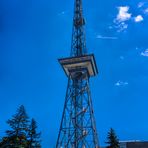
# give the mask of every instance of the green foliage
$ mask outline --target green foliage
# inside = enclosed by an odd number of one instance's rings
[[[40,141],[39,142],[40,134],[41,133],[37,133],[37,125],[35,120],[33,119],[32,118],[31,122],[29,126],[29,118],[27,114],[23,105],[21,105],[17,110],[15,115],[11,116],[13,117],[7,121],[11,129],[6,131],[7,136],[2,139],[0,143],[0,148],[41,148]]]
[[[23,105],[21,105],[17,110],[16,114],[12,116],[12,119],[9,119],[7,122],[11,128],[11,130],[7,130],[6,132],[8,137],[9,145],[16,147],[26,147],[27,145],[27,140],[28,126],[29,120],[27,119],[29,119],[27,114]]]
[[[0,148],[27,148],[28,146],[28,142],[26,138],[27,137],[19,136],[13,136],[9,137],[5,137],[3,138],[1,143],[0,144]]]
[[[107,148],[119,148],[119,141],[116,135],[114,129],[113,131],[112,127],[108,133],[107,138],[107,142],[106,143],[108,144]]]
[[[7,122],[11,128],[11,130],[7,130],[6,132],[9,137],[14,136],[26,136],[26,134],[28,130],[28,125],[29,119],[28,121],[28,116],[23,105],[22,105],[17,109],[17,113],[11,117],[13,118],[11,120],[10,118]]]
[[[40,144],[40,137],[41,133],[37,133],[37,124],[35,120],[33,119],[32,118],[31,123],[29,129],[28,138],[29,136],[29,147],[32,148],[40,148],[41,147]]]

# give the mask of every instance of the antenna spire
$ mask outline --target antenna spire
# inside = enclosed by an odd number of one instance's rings
[[[74,16],[73,21],[73,32],[72,37],[71,56],[66,58],[59,59],[59,63],[60,63],[65,73],[68,78],[67,92],[66,93],[65,102],[62,117],[60,128],[56,145],[56,148],[99,148],[98,136],[96,126],[92,101],[91,95],[89,87],[89,81],[90,77],[96,76],[98,73],[98,71],[94,55],[92,54],[87,54],[85,37],[84,28],[85,23],[82,12],[82,0],[75,0]]]
[[[85,55],[87,53],[86,46],[85,29],[84,31],[85,20],[83,16],[82,1],[83,0],[75,0],[74,14],[73,23],[73,28],[72,39],[71,52],[71,56],[78,56]]]

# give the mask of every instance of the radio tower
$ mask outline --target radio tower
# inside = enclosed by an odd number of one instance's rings
[[[91,95],[89,87],[89,78],[93,76],[97,75],[98,72],[94,56],[93,54],[87,54],[85,35],[84,29],[85,21],[83,17],[82,8],[82,0],[75,0],[74,16],[73,21],[73,31],[72,38],[71,53],[70,57],[67,58],[59,59],[59,62],[64,70],[68,78],[68,83],[63,113],[60,128],[56,145],[56,148],[99,148],[98,138],[95,121],[93,108],[92,103]]]

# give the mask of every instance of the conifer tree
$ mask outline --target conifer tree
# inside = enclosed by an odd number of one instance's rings
[[[11,130],[8,130],[6,131],[8,139],[9,147],[11,146],[11,148],[15,147],[16,148],[22,148],[20,147],[24,148],[27,147],[27,137],[28,129],[28,125],[29,119],[28,121],[28,116],[23,105],[21,105],[17,110],[16,114],[12,116],[12,119],[9,119],[7,122],[11,128]]]
[[[28,136],[29,140],[28,138],[29,144],[29,148],[40,148],[41,147],[40,142],[40,137],[41,133],[38,133],[37,130],[37,124],[35,120],[33,119],[32,118],[31,123],[29,128],[29,132]]]
[[[25,109],[23,105],[22,105],[17,109],[16,114],[13,115],[12,118],[7,121],[10,127],[10,130],[7,130],[6,133],[7,135],[0,140],[0,148],[41,148],[40,141],[40,137],[41,133],[38,133],[37,130],[37,124],[35,120],[33,118],[31,121],[29,126],[29,119]]]
[[[113,131],[112,127],[108,133],[107,138],[107,142],[106,143],[108,144],[107,148],[119,148],[119,141],[114,130]]]

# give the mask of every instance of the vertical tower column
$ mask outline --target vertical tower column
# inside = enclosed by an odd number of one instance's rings
[[[64,108],[60,129],[57,142],[56,148],[98,148],[98,138],[97,134],[95,121],[93,108],[92,103],[91,95],[89,87],[89,79],[91,76],[95,76],[97,73],[97,68],[95,63],[95,59],[93,55],[86,55],[84,56],[80,56],[61,59],[59,59],[59,61],[69,79],[68,82]]]
[[[85,23],[83,16],[82,9],[82,0],[75,0],[75,5],[73,23],[73,29],[71,49],[71,56],[67,58],[61,59],[59,59],[59,61],[62,66],[68,78],[68,83],[64,107],[61,124],[56,145],[56,148],[97,148],[99,147],[96,127],[93,108],[92,103],[91,95],[89,87],[89,81],[90,77],[97,75],[98,71],[97,72],[97,67],[94,56],[93,54],[89,55],[87,53],[85,35],[84,27]]]
[[[76,56],[85,55],[87,52],[86,45],[85,32],[84,28],[85,22],[83,15],[82,2],[82,0],[75,0],[74,16],[73,21],[73,31],[72,35],[71,56]]]
[[[73,78],[69,78],[69,79],[65,101],[64,109],[62,119],[59,133],[56,148],[98,148],[98,138],[96,128],[92,103],[90,91],[89,86],[89,77],[86,70],[83,71],[75,72]]]

